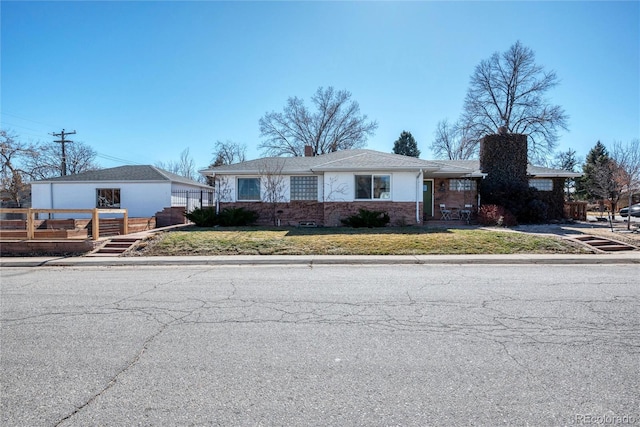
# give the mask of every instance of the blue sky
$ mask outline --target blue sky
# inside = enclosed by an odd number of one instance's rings
[[[640,1],[438,2],[216,2],[142,2],[24,2],[0,1],[1,23],[1,127],[15,132],[26,141],[51,141],[53,132],[77,130],[72,139],[88,144],[100,154],[97,160],[104,168],[127,164],[152,164],[177,160],[186,147],[199,168],[212,162],[214,142],[230,140],[248,145],[248,159],[260,157],[257,146],[261,140],[258,121],[266,112],[282,110],[288,97],[299,96],[310,106],[310,98],[319,86],[349,90],[363,113],[380,124],[375,136],[368,141],[368,148],[390,152],[403,129],[412,132],[425,159],[433,158],[429,149],[438,120],[455,121],[460,114],[471,74],[480,61],[505,50],[518,40],[536,53],[536,63],[556,72],[562,83],[547,94],[551,102],[562,106],[569,115],[569,131],[560,133],[559,150],[574,149],[583,158],[598,140],[610,147],[614,141],[628,142],[640,136]]]

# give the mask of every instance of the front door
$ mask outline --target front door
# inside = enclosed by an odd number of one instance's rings
[[[423,220],[425,221],[433,217],[433,180],[423,180]]]

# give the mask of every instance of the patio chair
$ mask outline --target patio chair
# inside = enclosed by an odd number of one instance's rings
[[[443,220],[451,220],[451,210],[446,208],[446,205],[444,204],[440,204],[440,211],[442,219]]]
[[[469,204],[465,204],[463,209],[460,210],[460,216],[462,220],[466,220],[468,224],[470,222],[473,206],[474,205]]]

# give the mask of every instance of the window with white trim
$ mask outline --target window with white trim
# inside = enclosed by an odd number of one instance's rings
[[[477,184],[475,180],[467,179],[449,179],[449,187],[450,191],[475,191],[477,187]]]
[[[368,199],[391,199],[390,175],[355,175],[355,199],[359,199],[363,200]]]
[[[290,200],[318,200],[318,176],[290,176]]]
[[[553,191],[553,180],[551,179],[543,179],[537,178],[539,179],[530,179],[529,182],[529,186],[535,188],[540,191]]]
[[[260,178],[237,178],[237,201],[260,201]]]
[[[102,189],[98,188],[96,195],[96,208],[111,208],[120,209],[120,189],[116,188]]]

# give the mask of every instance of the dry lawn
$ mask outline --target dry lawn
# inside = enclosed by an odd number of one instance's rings
[[[190,227],[182,230],[162,233],[147,243],[135,254],[149,256],[212,255],[408,255],[431,254],[453,254],[584,253],[585,249],[553,236],[545,236],[496,230],[470,229],[455,229],[391,228],[369,229],[331,228],[299,229],[273,229],[259,228],[207,229]]]

